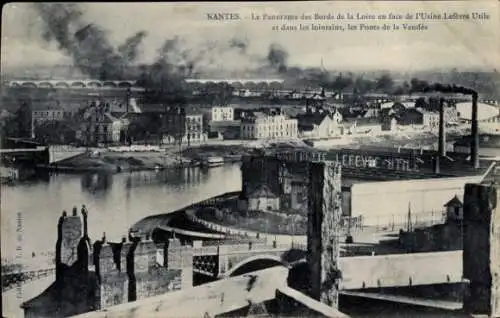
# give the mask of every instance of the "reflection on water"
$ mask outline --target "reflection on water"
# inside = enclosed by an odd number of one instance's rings
[[[95,195],[104,194],[111,190],[113,179],[113,175],[108,172],[99,172],[101,173],[86,174],[82,176],[81,183],[81,190]]]
[[[104,231],[110,240],[120,240],[122,236],[133,224],[146,216],[170,212],[206,198],[230,191],[238,191],[241,187],[241,176],[239,165],[226,165],[209,169],[192,168],[173,170],[132,172],[119,174],[95,173],[82,175],[74,174],[53,174],[44,179],[1,188],[2,228],[1,235],[2,257],[15,256],[15,246],[21,244],[26,255],[33,252],[53,251],[55,247],[57,221],[63,210],[70,212],[73,206],[81,207],[84,203],[89,211],[89,232],[92,241],[101,237]],[[22,219],[23,236],[21,242],[17,242],[16,228],[18,214]]]

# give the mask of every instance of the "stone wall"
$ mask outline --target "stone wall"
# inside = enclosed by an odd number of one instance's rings
[[[311,286],[310,295],[314,298],[330,306],[337,307],[338,303],[338,294],[340,274],[338,266],[338,261],[340,250],[340,221],[342,213],[341,198],[341,168],[340,164],[332,162],[326,162],[322,163],[311,163],[310,168],[310,176],[308,220],[308,229],[307,233],[308,249],[307,261],[308,261],[311,278]]]
[[[116,244],[104,242],[100,248],[95,252],[99,255],[95,255],[97,279],[98,284],[97,288],[97,292],[99,304],[99,308],[103,309],[112,306],[124,303],[128,301],[128,293],[129,281],[126,269],[126,254],[122,255],[122,250],[128,250],[132,243],[129,242]]]
[[[500,187],[475,184],[466,184],[464,198],[464,236],[463,259],[463,276],[469,280],[469,287],[464,300],[464,309],[470,313],[486,315],[496,317],[500,316],[500,209],[498,205],[500,197]]]
[[[82,231],[82,222],[79,216],[75,214],[69,217],[65,213],[60,217],[58,227],[58,239],[56,243],[56,258],[57,262],[56,275],[56,282],[39,296],[23,304],[26,316],[41,317],[64,317],[95,310],[105,309],[109,307],[162,294],[171,291],[193,286],[193,249],[189,246],[182,246],[178,240],[172,240],[171,244],[162,244],[158,245],[148,239],[143,241],[139,238],[131,237],[130,242],[125,239],[117,243],[106,241],[105,235],[90,246],[90,240]]]

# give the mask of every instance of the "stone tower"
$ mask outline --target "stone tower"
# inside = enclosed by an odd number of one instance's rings
[[[338,308],[338,295],[341,276],[338,264],[338,260],[340,252],[340,219],[342,214],[341,195],[341,167],[339,163],[335,162],[322,162],[320,163],[311,163],[309,170],[309,194],[307,240],[307,246],[308,250],[307,259],[311,281],[311,287],[310,292],[312,297],[330,306]]]
[[[500,197],[500,186],[496,185],[466,184],[464,196],[463,268],[464,278],[469,280],[468,289],[464,298],[464,310],[469,313],[494,317],[500,317],[500,208],[498,204]]]
[[[71,216],[67,215],[66,211],[63,211],[62,215],[59,219],[58,226],[58,236],[56,244],[56,266],[60,268],[62,266],[70,267],[76,263],[78,259],[78,246],[79,242],[82,237],[82,220],[77,214],[77,210],[75,206]]]

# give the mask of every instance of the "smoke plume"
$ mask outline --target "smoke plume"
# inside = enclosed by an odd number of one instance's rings
[[[433,92],[448,93],[457,93],[467,95],[476,95],[477,97],[478,92],[474,89],[456,85],[452,85],[436,83],[430,84],[424,81],[420,81],[415,79],[416,80],[412,80],[412,87],[411,92],[420,92],[429,93]]]
[[[435,83],[423,89],[424,92],[431,92],[452,93],[458,93],[468,95],[475,95],[479,94],[473,89],[455,85],[447,85],[436,83]]]
[[[33,5],[44,22],[43,38],[47,41],[56,41],[60,49],[72,58],[74,63],[83,73],[95,78],[104,79],[125,79],[127,72],[127,60],[120,55],[116,51],[107,39],[105,32],[95,24],[86,23],[82,12],[77,4],[57,4],[37,3]]]
[[[287,67],[288,53],[284,48],[277,44],[273,43],[270,47],[267,57],[269,63],[271,67],[275,70],[280,73],[283,73],[287,71]]]
[[[143,40],[147,35],[148,34],[144,31],[139,31],[134,35],[128,38],[123,44],[118,47],[118,51],[123,58],[127,60],[126,61],[130,62],[134,62],[138,56],[139,54],[139,47]]]
[[[140,46],[147,35],[145,31],[139,31],[115,48],[111,44],[105,31],[95,24],[89,23],[78,4],[33,4],[44,23],[44,41],[55,41],[61,51],[72,58],[75,67],[90,77],[105,80],[137,80],[139,85],[156,92],[158,96],[168,93],[179,96],[185,93],[185,83],[183,79],[200,74],[206,77],[206,72],[213,71],[219,73],[229,70],[239,70],[240,74],[234,73],[228,76],[239,76],[253,73],[265,76],[276,75],[299,85],[307,84],[325,87],[334,87],[348,83],[342,78],[336,78],[332,74],[318,68],[305,69],[288,65],[289,53],[280,45],[273,43],[264,54],[250,52],[251,43],[244,37],[236,36],[228,40],[222,41],[205,40],[198,44],[190,43],[184,38],[175,37],[167,39],[159,49],[156,57],[152,63],[140,66],[135,64],[140,54]]]

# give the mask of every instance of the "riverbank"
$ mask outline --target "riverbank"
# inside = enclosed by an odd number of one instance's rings
[[[54,171],[73,172],[98,172],[102,171],[115,172],[172,169],[198,166],[204,158],[215,156],[224,158],[224,162],[228,163],[241,161],[242,156],[250,154],[257,148],[265,148],[282,147],[295,148],[301,146],[308,147],[301,141],[288,141],[266,142],[242,140],[229,141],[218,141],[205,144],[193,144],[188,147],[184,146],[179,152],[179,147],[171,146],[161,148],[157,146],[127,147],[117,147],[106,149],[100,149],[88,152],[68,159],[62,160],[54,164],[37,167],[41,169],[46,169]]]
[[[239,162],[243,156],[250,154],[256,149],[312,149],[312,142],[307,143],[299,139],[291,139],[289,140],[211,140],[201,144],[182,145],[182,150],[178,146],[170,145],[165,147],[149,146],[113,147],[106,149],[98,149],[46,166],[37,167],[51,170],[69,172],[96,172],[103,171],[116,172],[171,169],[186,167],[193,167],[199,165],[202,160],[208,157],[223,157],[225,162]],[[385,147],[412,147],[428,149],[436,147],[437,141],[437,132],[420,131],[377,136],[363,135],[344,136],[338,139],[329,139],[320,142],[314,147],[320,149],[329,149],[341,147],[364,147],[368,146]],[[466,133],[462,128],[448,129],[447,140],[451,140]]]

